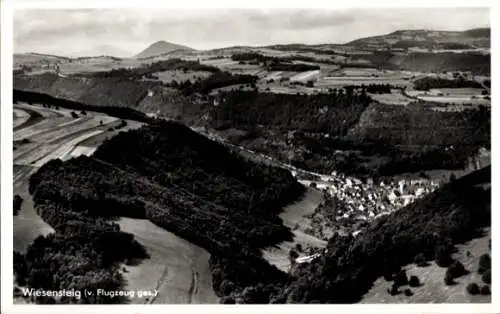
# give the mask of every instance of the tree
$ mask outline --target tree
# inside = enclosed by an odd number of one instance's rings
[[[442,245],[438,245],[437,250],[436,248],[435,256],[436,264],[441,267],[445,267],[449,266],[452,261],[450,249],[447,245],[440,244]]]
[[[245,304],[268,304],[269,302],[269,296],[264,293],[263,289],[259,286],[254,286],[256,287],[246,287],[243,291],[241,297],[242,297]]]
[[[302,246],[299,242],[298,244],[297,242],[296,247],[297,252],[303,252]]]
[[[295,250],[291,249],[289,253],[289,258],[291,263],[294,264],[295,264],[295,260],[299,257],[299,255]]]
[[[221,298],[221,299],[220,303],[223,304],[236,304],[236,302],[234,298],[230,296],[225,297]]]
[[[414,259],[414,263],[419,267],[424,267],[428,266],[428,264],[426,260],[425,255],[423,253],[419,253],[421,254],[416,255]]]
[[[14,250],[13,255],[13,265],[15,278],[17,283],[22,286],[25,285],[27,276],[28,275],[28,271],[26,263],[24,256],[20,253]]]
[[[20,195],[16,194],[13,199],[13,212],[14,216],[17,216],[19,212],[22,208],[21,208],[23,201],[22,197]]]
[[[388,293],[393,296],[398,294],[400,293],[399,288],[399,286],[395,283],[394,282],[389,290],[388,288]]]
[[[221,292],[223,296],[227,296],[231,294],[234,290],[234,285],[232,282],[227,280],[223,280],[220,285],[219,291]]]
[[[472,295],[476,295],[480,293],[480,289],[478,285],[475,283],[471,283],[467,285],[466,289],[468,293]]]
[[[420,282],[418,277],[416,276],[411,276],[409,282],[410,287],[416,287],[420,286]]]
[[[413,294],[413,292],[408,288],[404,290],[404,292],[405,296],[412,296]]]
[[[490,255],[485,253],[486,254],[481,255],[479,261],[478,273],[481,274],[485,273],[487,270],[491,269],[491,259]]]
[[[384,271],[384,276],[383,276],[386,281],[392,281],[393,279],[393,274],[391,272],[387,271],[385,273]]]
[[[491,284],[491,271],[490,269],[486,271],[482,274],[482,278],[481,276],[483,282],[487,284]]]
[[[453,278],[457,278],[467,274],[468,272],[460,261],[456,260],[448,267],[448,269],[447,270]]]
[[[396,275],[394,279],[394,283],[399,286],[403,286],[408,284],[408,278],[405,270],[400,270]]]
[[[490,295],[491,293],[490,287],[487,285],[483,286],[482,286],[480,290],[480,294],[483,295]]]
[[[455,283],[454,279],[450,272],[447,270],[445,274],[444,283],[448,286],[454,285]]]

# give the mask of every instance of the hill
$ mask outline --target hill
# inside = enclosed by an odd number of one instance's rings
[[[435,169],[452,169],[462,167],[470,155],[482,146],[488,147],[490,139],[490,112],[487,108],[466,110],[461,112],[442,112],[431,110],[418,103],[401,106],[396,105],[392,106],[373,102],[363,91],[359,92],[349,88],[347,92],[335,91],[329,94],[309,95],[294,95],[263,93],[252,91],[233,91],[220,94],[220,102],[217,106],[210,108],[209,123],[213,128],[222,131],[233,129],[245,131],[246,136],[229,138],[235,143],[266,154],[303,169],[323,173],[330,173],[335,170],[357,176],[370,174],[375,176]],[[345,155],[337,153],[338,150],[354,152]]]
[[[40,216],[56,230],[55,235],[37,238],[17,265],[17,278],[31,287],[50,290],[69,289],[72,284],[69,276],[82,276],[78,288],[110,287],[117,290],[123,285],[117,264],[127,259],[140,259],[148,255],[135,242],[133,236],[122,232],[113,221],[115,217],[125,217],[146,219],[206,249],[213,255],[224,257],[232,262],[217,260],[212,263],[215,290],[220,290],[220,276],[228,274],[235,285],[255,285],[261,282],[283,282],[287,276],[269,265],[259,256],[261,248],[290,239],[291,233],[278,216],[283,206],[301,196],[304,190],[288,171],[251,162],[184,126],[171,122],[165,122],[132,131],[120,133],[100,146],[92,157],[80,157],[63,162],[59,160],[50,161],[31,176],[29,190],[33,197],[36,209]],[[108,303],[114,301],[104,298],[93,299],[85,297],[87,303]],[[240,266],[247,272],[235,272]],[[121,250],[132,246],[133,250]]]
[[[367,48],[409,48],[413,47],[427,49],[463,49],[486,48],[490,48],[490,28],[482,28],[463,31],[444,31],[422,30],[400,30],[389,34],[358,39],[345,44],[347,46],[353,46]]]
[[[172,52],[182,50],[191,51],[195,49],[186,46],[172,43],[164,41],[157,41],[149,46],[138,54],[133,57],[137,59],[141,59],[148,58]]]
[[[37,75],[15,75],[13,84],[15,89],[23,91],[43,93],[48,94],[57,98],[62,98],[87,104],[97,106],[111,106],[130,107],[135,108],[142,99],[147,96],[148,90],[157,84],[150,82],[135,82],[125,78],[115,77],[82,77],[74,76],[62,77],[53,73],[45,73]]]
[[[479,185],[491,182],[491,167],[487,167],[450,183],[431,194],[389,215],[381,217],[374,221],[356,237],[347,237],[335,236],[330,240],[324,255],[312,263],[298,268],[295,274],[295,280],[280,297],[282,301],[308,303],[312,302],[329,303],[349,303],[358,302],[378,277],[392,275],[405,265],[411,264],[419,254],[426,261],[434,260],[439,250],[444,256],[449,256],[453,253],[455,244],[466,242],[477,236],[481,236],[481,228],[491,226],[491,193],[489,188],[485,189]]]

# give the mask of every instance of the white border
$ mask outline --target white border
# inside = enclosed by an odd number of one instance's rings
[[[275,305],[249,306],[235,305],[231,306],[213,305],[155,305],[85,306],[61,305],[57,306],[12,305],[12,245],[13,230],[12,205],[12,95],[13,8],[59,8],[63,9],[82,8],[115,8],[119,7],[180,8],[192,9],[209,8],[313,8],[398,7],[491,7],[492,47],[492,57],[498,50],[500,32],[498,28],[500,23],[494,17],[500,16],[499,5],[493,0],[456,0],[452,1],[438,0],[407,0],[403,3],[399,0],[372,1],[360,0],[345,0],[339,1],[317,0],[313,1],[301,0],[262,0],[242,1],[220,0],[216,1],[190,0],[177,1],[115,0],[20,0],[14,1],[6,0],[1,3],[1,72],[1,155],[1,275],[1,314],[22,313],[92,313],[152,313],[165,312],[206,313],[227,313],[231,312],[246,313],[295,313],[305,311],[317,313],[347,312],[368,313],[379,312],[386,313],[500,313],[500,289],[492,288],[492,304],[437,304],[423,305],[413,304],[409,305],[391,304],[363,305]],[[492,158],[495,158],[498,148],[496,144],[497,132],[496,121],[500,121],[499,110],[493,108],[492,149]],[[500,195],[493,192],[492,207],[493,221],[497,221]],[[492,78],[500,77],[497,57],[492,58]],[[500,259],[497,243],[494,239],[492,255],[494,261]],[[493,271],[493,282],[500,283],[498,271]],[[499,233],[495,227],[492,230],[492,237],[500,240]],[[500,90],[499,82],[493,79],[493,91]],[[497,165],[493,161],[493,170]],[[496,104],[496,98],[494,94],[493,99]]]

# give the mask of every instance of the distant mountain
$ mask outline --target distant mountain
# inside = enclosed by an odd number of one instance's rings
[[[121,58],[127,58],[132,56],[132,53],[110,45],[100,45],[89,50],[85,51],[76,52],[71,54],[72,57],[86,57],[105,56],[109,56]]]
[[[442,49],[463,49],[486,48],[490,48],[490,28],[480,28],[463,31],[444,31],[422,30],[400,30],[389,34],[358,39],[350,42],[344,45],[351,46],[373,48],[410,48],[414,47],[419,48]]]
[[[164,41],[157,41],[135,56],[136,59],[148,58],[168,53],[175,51],[184,50],[186,50],[191,51],[195,49],[182,45],[180,45]]]

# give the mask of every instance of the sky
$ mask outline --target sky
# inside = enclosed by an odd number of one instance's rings
[[[269,9],[265,10],[249,9],[210,9],[196,10],[176,9],[172,10],[158,9],[17,9],[14,14],[14,49],[16,53],[29,52],[47,53],[59,55],[79,55],[84,54],[99,46],[109,45],[124,51],[124,54],[135,55],[157,40],[163,40],[201,50],[241,45],[257,46],[262,45],[298,43],[311,44],[334,43],[344,43],[358,38],[389,33],[397,30],[406,29],[461,30],[490,26],[490,17],[488,8],[434,8],[412,8],[330,9]]]

